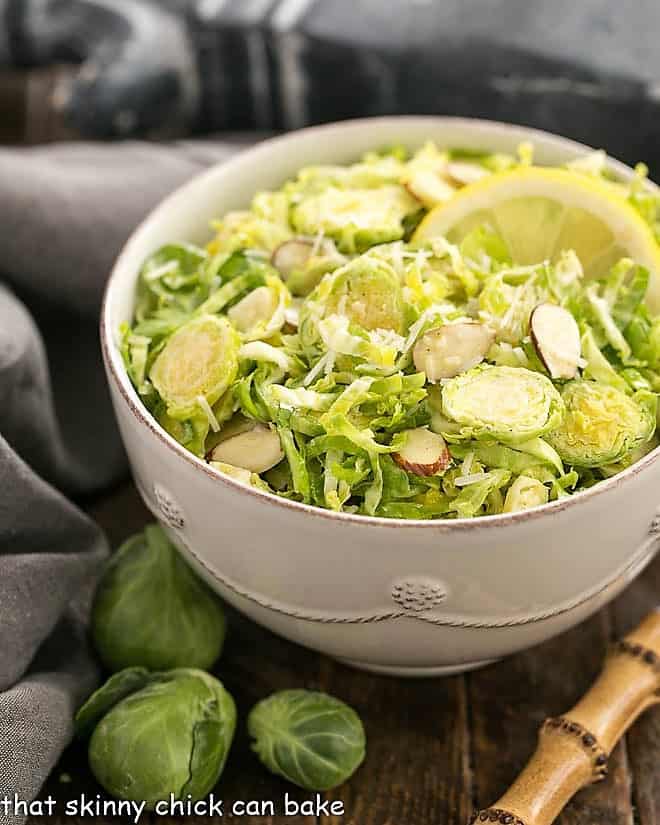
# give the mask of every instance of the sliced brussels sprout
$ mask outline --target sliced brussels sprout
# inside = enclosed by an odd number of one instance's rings
[[[547,487],[539,481],[533,478],[522,475],[520,475],[509,488],[506,495],[504,503],[503,512],[513,512],[527,509],[547,503],[549,498],[549,491]]]
[[[222,220],[213,223],[217,234],[208,246],[210,254],[227,253],[247,249],[262,250],[269,253],[291,237],[291,231],[286,220],[286,210],[283,216],[273,214],[267,217],[248,211],[236,211],[226,214]]]
[[[167,405],[169,415],[175,418],[186,418],[193,414],[201,397],[210,407],[215,403],[235,379],[238,367],[239,339],[232,325],[224,318],[208,315],[203,315],[188,322],[173,333],[151,367],[150,376],[152,383]]]
[[[560,424],[564,413],[564,404],[558,392],[549,379],[542,374],[522,368],[481,365],[448,381],[442,389],[442,409],[445,416],[461,425],[461,436],[478,438],[489,437],[511,444],[522,443],[554,429]]]
[[[562,426],[549,433],[547,439],[565,463],[578,467],[599,467],[620,461],[629,453],[649,441],[654,433],[656,422],[651,410],[637,403],[630,397],[614,387],[586,380],[575,380],[565,385],[562,391],[562,398],[567,409]]]
[[[351,261],[325,277],[301,307],[299,322],[300,341],[307,355],[316,359],[324,350],[339,354],[358,357],[377,365],[390,367],[394,365],[397,353],[406,341],[402,337],[406,323],[405,305],[399,279],[391,264],[374,256],[362,256]]]
[[[292,222],[296,230],[303,234],[314,236],[321,232],[335,240],[340,251],[350,254],[363,251],[373,245],[401,239],[404,234],[404,220],[408,214],[418,211],[418,202],[402,187],[395,184],[386,184],[376,189],[342,189],[332,186],[319,193],[302,198],[292,211]]]
[[[452,378],[476,366],[483,361],[495,338],[493,331],[478,322],[459,322],[461,323],[447,324],[428,331],[418,339],[413,350],[413,359],[416,369],[425,374],[428,381],[434,383],[441,379]]]
[[[248,716],[248,731],[255,741],[252,747],[268,770],[307,790],[324,791],[336,787],[348,779],[364,760],[366,743],[363,725],[358,715],[350,706],[327,694],[305,690],[282,690],[257,703]]]
[[[580,331],[576,320],[568,310],[555,304],[543,303],[534,309],[530,317],[530,333],[537,355],[553,379],[571,379],[576,377],[581,355]]]
[[[605,477],[609,477],[618,473],[626,469],[638,461],[650,452],[659,446],[659,440],[657,435],[654,435],[650,441],[627,453],[621,461],[606,465],[601,466],[599,470]]]
[[[251,422],[253,426],[239,433],[230,435],[215,446],[210,454],[210,459],[215,462],[220,462],[258,474],[270,469],[276,465],[285,457],[277,431],[275,429],[256,422]]]
[[[330,289],[325,305],[327,314],[336,314],[347,317],[351,322],[366,330],[391,330],[401,334],[405,327],[405,314],[399,279],[391,266],[384,261],[374,258],[357,258],[335,272],[329,285]]]
[[[161,527],[154,524],[127,540],[111,558],[97,588],[92,611],[92,634],[98,654],[108,670],[116,671],[133,666],[142,666],[154,670],[182,667],[210,668],[221,654],[225,635],[225,617],[220,601],[183,560]]]
[[[88,704],[93,702],[101,717],[91,736],[88,752],[90,768],[98,781],[111,795],[119,799],[143,801],[150,811],[161,800],[196,800],[204,798],[217,782],[224,768],[236,727],[236,707],[231,696],[217,679],[201,670],[191,669],[176,669],[165,672],[150,673],[128,685],[122,698],[114,688],[109,699],[102,695],[110,686],[103,686],[79,712],[78,717],[88,718]]]
[[[399,466],[408,472],[420,476],[432,476],[444,471],[451,463],[451,457],[445,441],[442,436],[432,432],[426,428],[420,427],[400,433],[405,437],[404,445],[391,456]]]

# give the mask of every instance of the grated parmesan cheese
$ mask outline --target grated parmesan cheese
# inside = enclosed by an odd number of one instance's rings
[[[199,394],[196,399],[199,406],[206,416],[208,420],[210,427],[213,432],[217,432],[220,430],[220,426],[212,409],[205,397]]]

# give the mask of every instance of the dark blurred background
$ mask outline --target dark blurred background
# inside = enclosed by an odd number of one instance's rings
[[[660,2],[654,0],[408,0],[0,0],[0,142],[31,143],[73,138],[111,139],[133,137],[166,138],[241,130],[278,130],[349,117],[395,113],[443,113],[487,117],[536,126],[583,140],[631,163],[643,157],[653,168],[660,168]]]

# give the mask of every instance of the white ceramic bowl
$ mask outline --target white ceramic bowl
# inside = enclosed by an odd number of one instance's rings
[[[119,323],[131,319],[137,273],[145,257],[160,245],[175,240],[206,241],[210,219],[248,203],[255,191],[279,186],[305,164],[350,162],[372,148],[399,142],[415,148],[431,137],[441,145],[513,152],[522,140],[532,141],[538,162],[557,164],[586,152],[585,146],[541,132],[485,121],[437,117],[391,117],[334,124],[297,132],[261,144],[195,178],[161,203],[132,235],[116,263],[107,287],[101,329],[105,363],[119,425],[139,490],[154,515],[167,526],[187,559],[222,597],[256,621],[287,638],[364,668],[403,675],[432,675],[466,670],[542,641],[580,622],[616,595],[646,565],[656,551],[656,515],[660,501],[660,451],[656,449],[627,471],[577,496],[528,511],[473,520],[410,521],[337,514],[271,496],[220,475],[189,453],[157,425],[142,405],[125,372],[117,345]],[[612,161],[616,173],[628,177],[630,169]]]

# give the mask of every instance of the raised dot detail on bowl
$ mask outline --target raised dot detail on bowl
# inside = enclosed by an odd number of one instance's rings
[[[424,577],[412,576],[393,582],[391,590],[391,599],[406,612],[420,613],[431,610],[444,602],[448,595],[448,587],[437,580]]]

